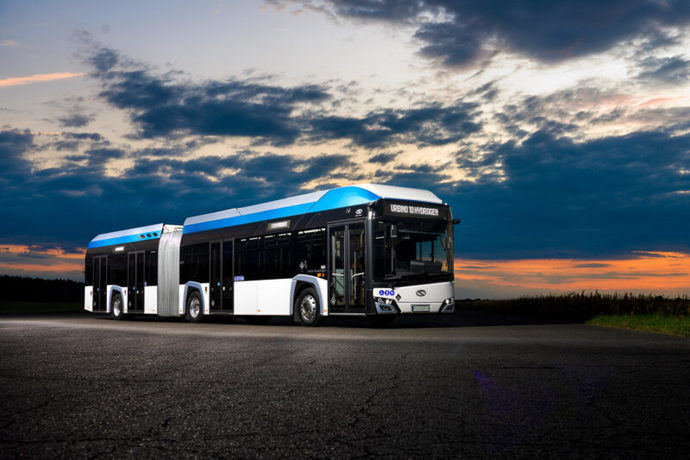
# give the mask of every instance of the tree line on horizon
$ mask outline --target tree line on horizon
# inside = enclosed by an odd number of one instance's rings
[[[0,301],[52,302],[82,302],[84,294],[84,283],[66,279],[47,279],[31,277],[11,275],[0,275]]]

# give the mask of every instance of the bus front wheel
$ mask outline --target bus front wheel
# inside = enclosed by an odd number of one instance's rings
[[[118,320],[123,320],[125,316],[123,312],[123,308],[121,295],[118,293],[114,293],[111,303],[111,314],[113,319]]]
[[[197,291],[193,291],[188,297],[187,304],[187,309],[186,314],[188,321],[193,322],[201,322],[203,317],[202,305],[202,301],[201,296]]]
[[[320,313],[320,307],[317,295],[312,288],[305,288],[300,294],[297,300],[296,305],[301,324],[305,326],[316,326],[322,322],[323,318]]]

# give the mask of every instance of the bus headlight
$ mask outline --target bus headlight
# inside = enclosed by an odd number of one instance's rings
[[[398,308],[393,299],[388,298],[374,297],[374,301],[377,312],[381,314],[394,314],[398,312]]]
[[[453,313],[455,310],[455,302],[453,297],[450,298],[446,299],[442,302],[442,304],[440,309],[440,313]]]

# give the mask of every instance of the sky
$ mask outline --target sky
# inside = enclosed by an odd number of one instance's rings
[[[184,2],[0,1],[0,273],[83,280],[83,248],[96,234],[160,222],[181,224],[185,217],[333,187],[370,182],[430,189],[450,205],[461,222],[455,229],[456,295],[461,298],[500,298],[573,291],[625,292],[690,295],[690,2],[669,0],[541,1],[295,0]]]

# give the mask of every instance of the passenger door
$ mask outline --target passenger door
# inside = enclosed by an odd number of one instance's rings
[[[211,312],[233,312],[233,279],[232,275],[233,271],[232,267],[233,259],[233,242],[231,240],[222,242],[219,241],[210,243],[209,286],[210,295],[209,297]]]
[[[365,230],[363,222],[352,222],[352,223],[332,225],[328,227],[329,255],[329,310],[334,313],[363,313],[365,309]]]
[[[210,272],[209,281],[209,303],[211,311],[222,311],[222,263],[221,241],[210,242],[210,261],[209,268]]]
[[[105,311],[107,308],[106,302],[107,296],[107,256],[101,256],[93,258],[93,289],[92,293],[93,305],[93,311]]]
[[[222,264],[221,276],[222,282],[221,286],[222,292],[222,311],[233,312],[233,286],[234,282],[233,275],[233,259],[234,261],[233,253],[233,240],[222,242],[222,256],[221,260]]]
[[[144,311],[144,271],[145,267],[144,262],[144,251],[128,253],[127,276],[128,284],[127,282],[128,289],[127,302],[128,312],[137,312]]]

